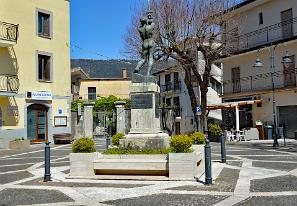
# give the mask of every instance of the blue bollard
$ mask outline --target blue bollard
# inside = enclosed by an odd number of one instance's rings
[[[45,148],[45,167],[44,182],[46,182],[51,181],[50,166],[50,143],[52,142],[46,142],[45,145],[46,145]]]
[[[220,138],[221,146],[221,161],[222,163],[226,163],[226,155],[225,142],[225,138],[223,134],[222,134]]]
[[[205,148],[205,184],[208,185],[212,184],[212,179],[211,162],[211,148],[209,140],[207,138]]]

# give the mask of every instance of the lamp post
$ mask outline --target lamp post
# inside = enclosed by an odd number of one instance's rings
[[[276,109],[275,90],[275,83],[274,79],[275,71],[275,51],[278,45],[279,44],[274,45],[270,44],[272,45],[268,47],[269,52],[270,64],[270,71],[272,87],[272,91],[273,107],[273,125],[274,123],[273,136],[274,141],[273,143],[273,147],[278,147],[277,133],[276,128]],[[287,51],[282,61],[284,67],[288,68],[293,62],[290,58]],[[261,61],[259,57],[259,49],[258,51],[257,58],[255,63],[254,66],[256,68],[260,68],[264,66]]]

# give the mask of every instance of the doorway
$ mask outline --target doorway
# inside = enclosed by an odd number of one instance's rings
[[[46,106],[38,104],[32,104],[34,105],[30,105],[27,109],[27,138],[32,142],[43,142],[48,140],[48,110]]]

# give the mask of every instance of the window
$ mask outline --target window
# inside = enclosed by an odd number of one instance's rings
[[[96,100],[96,87],[88,87],[88,100]]]
[[[37,32],[38,36],[49,38],[53,37],[52,36],[52,16],[51,12],[49,12],[37,9]]]
[[[41,81],[51,81],[51,56],[40,54],[38,54],[38,80]]]
[[[259,14],[259,25],[262,25],[263,23],[263,13],[261,11]]]

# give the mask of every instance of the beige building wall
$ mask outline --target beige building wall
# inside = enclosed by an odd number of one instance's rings
[[[242,51],[242,53],[236,54],[222,59],[224,69],[223,72],[224,90],[223,101],[239,101],[245,98],[258,99],[262,99],[262,106],[252,105],[253,127],[258,119],[264,123],[273,124],[273,111],[272,84],[270,72],[270,67],[271,63],[269,45],[264,48],[262,47],[267,39],[267,32],[263,32],[267,27],[281,22],[281,12],[292,8],[293,18],[297,18],[297,5],[295,0],[284,0],[280,1],[274,0],[258,0],[243,7],[236,10],[236,18],[240,19],[239,30],[240,35],[246,34],[254,31],[259,31],[248,36],[249,43],[256,42],[260,43],[253,46],[259,46],[253,49]],[[278,74],[274,78],[276,90],[275,94],[277,123],[279,123],[279,107],[297,106],[297,81],[295,86],[285,87],[284,66],[282,62],[287,50],[289,56],[295,56],[295,69],[297,61],[297,42],[296,38],[297,32],[297,26],[294,22],[292,26],[293,30],[292,39],[274,44],[275,70]],[[240,92],[233,94],[232,72],[232,68],[240,67]],[[268,30],[269,43],[274,41],[274,35],[279,40],[283,39],[281,24],[279,27],[275,26],[275,30]],[[253,67],[256,61],[257,54],[264,66],[260,68]],[[259,14],[261,11],[263,15],[263,24],[259,24]],[[258,30],[262,28],[262,33]]]
[[[85,79],[81,81],[79,94],[80,96],[83,100],[87,100],[88,98],[88,87],[96,87],[96,94],[97,98],[102,97],[106,97],[110,95],[113,95],[123,99],[128,99],[130,94],[130,88],[131,80],[121,79]]]
[[[0,74],[8,74],[17,75],[19,80],[19,89],[17,93],[11,97],[9,97],[0,93],[0,105],[2,113],[3,124],[0,129],[0,144],[1,138],[12,139],[19,137],[27,138],[27,107],[32,104],[41,104],[47,106],[48,110],[48,137],[50,141],[53,134],[63,132],[70,132],[70,103],[71,92],[70,88],[71,84],[70,79],[70,51],[67,45],[70,40],[70,27],[69,0],[56,0],[52,1],[44,0],[27,0],[21,4],[19,0],[1,0],[0,15],[0,21],[19,25],[19,31],[18,40],[15,45],[6,47],[0,46]],[[51,81],[47,82],[38,81],[37,70],[37,52],[45,52],[52,56],[52,72]],[[51,14],[52,22],[52,33],[51,38],[46,38],[38,36],[37,31],[37,12],[38,10],[47,12]],[[31,100],[26,97],[26,93],[30,91],[44,91],[52,93],[52,100],[47,101]],[[67,116],[68,120],[68,126],[62,128],[54,127],[54,116]]]

